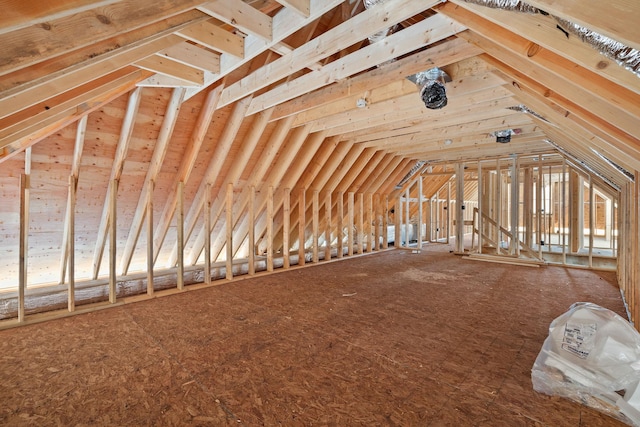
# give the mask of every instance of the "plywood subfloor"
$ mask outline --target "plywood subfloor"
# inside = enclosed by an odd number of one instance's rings
[[[364,425],[441,426],[614,426],[623,424],[568,400],[536,394],[531,388],[530,369],[547,334],[548,324],[576,301],[591,301],[623,314],[623,306],[612,274],[556,267],[534,268],[470,261],[448,253],[448,247],[433,246],[419,254],[398,250],[257,278],[31,326],[0,332],[0,425],[237,425],[260,426]]]

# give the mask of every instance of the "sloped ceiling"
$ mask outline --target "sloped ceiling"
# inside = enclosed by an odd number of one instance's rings
[[[224,250],[226,190],[231,183],[234,193],[235,241],[243,241],[249,228],[245,216],[251,187],[257,190],[257,213],[272,201],[280,210],[285,187],[296,195],[306,192],[307,207],[314,191],[389,194],[419,159],[431,164],[556,151],[556,147],[612,182],[622,184],[629,178],[619,170],[640,171],[640,79],[575,36],[558,29],[557,17],[572,21],[640,50],[640,3],[630,0],[528,1],[547,13],[531,14],[495,9],[464,1],[390,0],[367,10],[360,0],[223,0],[206,2],[191,0],[61,0],[49,2],[5,0],[0,35],[0,178],[3,269],[13,271],[19,219],[19,177],[24,172],[31,173],[31,218],[36,273],[45,281],[64,281],[70,181],[77,184],[76,223],[77,257],[86,277],[97,277],[105,272],[110,189],[117,181],[119,273],[145,268],[145,238],[153,241],[155,262],[169,266],[176,262],[174,211],[184,201],[188,263],[201,261],[204,241],[202,211],[208,199],[212,203],[213,259]],[[406,77],[437,66],[452,78],[446,85],[449,105],[439,110],[427,110],[419,96],[419,88]],[[493,131],[517,129],[509,144],[497,144]],[[367,41],[374,32],[398,25],[399,29],[377,43]],[[145,213],[153,213],[153,235],[146,236]],[[255,220],[258,234],[264,226],[264,213]],[[178,182],[184,182],[184,199],[180,199]],[[15,283],[15,271],[5,281]]]

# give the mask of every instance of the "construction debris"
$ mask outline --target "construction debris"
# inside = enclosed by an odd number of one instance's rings
[[[567,312],[554,320],[550,325],[549,334],[532,368],[532,383],[536,392],[564,397],[600,411],[633,426],[640,426],[640,335],[625,319],[611,311],[592,303],[574,303]]]

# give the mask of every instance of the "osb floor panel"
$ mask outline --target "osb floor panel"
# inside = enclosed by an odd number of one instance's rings
[[[535,268],[471,261],[448,253],[448,246],[431,246],[419,254],[397,250],[270,275],[54,321],[0,332],[0,425],[117,425],[380,426],[618,426],[620,422],[568,400],[534,393],[530,380],[530,369],[547,334],[549,323],[576,301],[590,301],[624,314],[624,310],[613,274],[555,267]]]

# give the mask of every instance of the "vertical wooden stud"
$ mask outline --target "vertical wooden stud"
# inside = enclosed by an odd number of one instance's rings
[[[640,239],[639,233],[640,209],[640,195],[639,191],[640,187],[640,174],[636,170],[634,183],[628,185],[629,191],[627,198],[629,208],[625,214],[629,218],[627,227],[628,233],[631,237],[625,244],[628,252],[630,261],[627,266],[629,269],[629,295],[628,302],[631,318],[636,325],[636,329],[640,329],[640,309],[638,277],[638,267]]]
[[[255,274],[255,207],[255,186],[251,186],[249,195],[248,206],[248,221],[249,225],[248,232],[249,258],[248,273],[251,275]]]
[[[380,198],[380,194],[376,193],[374,196],[374,217],[373,221],[374,227],[374,247],[373,245],[374,250],[379,251],[381,247],[380,238],[381,237],[380,230],[381,225],[380,216],[381,218],[380,211],[381,206]]]
[[[77,192],[77,179],[73,174],[69,176],[69,193],[68,216],[68,245],[67,249],[68,253],[68,305],[68,311],[71,312],[75,311],[75,215]]]
[[[274,190],[272,185],[268,187],[267,202],[267,228],[266,232],[267,246],[267,271],[272,272],[274,268],[274,263],[273,256],[274,258],[273,237],[273,225],[274,217],[273,194]]]
[[[546,231],[547,235],[547,239],[546,239],[549,243],[549,251],[552,251],[552,225],[553,216],[552,218],[553,205],[552,207],[553,199],[553,184],[551,164],[548,167],[548,179],[549,197],[545,197],[545,205],[548,199],[549,206],[546,206],[545,211],[547,219]]]
[[[523,214],[524,228],[522,240],[526,246],[533,247],[533,218],[532,214],[533,210],[533,188],[532,171],[531,167],[525,167],[523,170],[524,177],[523,190]]]
[[[233,183],[228,183],[226,190],[226,279],[230,281],[233,277],[233,225],[232,209],[233,207]]]
[[[464,201],[464,163],[456,163],[456,209],[455,213],[456,219],[456,244],[455,251],[458,253],[464,253],[464,208],[465,210]]]
[[[593,253],[595,221],[595,213],[594,192],[594,188],[592,179],[590,174],[589,177],[589,234],[589,249],[588,256],[589,268],[593,268]]]
[[[408,248],[410,247],[409,229],[411,224],[410,221],[410,190],[409,186],[406,190],[405,195],[405,247]]]
[[[512,159],[511,169],[510,196],[511,200],[510,207],[510,229],[511,235],[510,254],[513,255],[519,256],[519,250],[520,250],[518,229],[519,213],[519,176],[518,159],[514,156]]]
[[[417,180],[417,192],[418,210],[417,233],[417,249],[420,250],[422,249],[423,241],[423,235],[422,231],[423,221],[423,176],[419,176]]]
[[[567,169],[566,158],[563,157],[562,170],[561,205],[560,203],[561,225],[560,224],[562,236],[562,254],[563,264],[566,264],[567,247],[566,230],[567,225],[566,224],[566,211],[565,207],[567,203],[566,196],[566,173]]]
[[[205,232],[204,257],[205,255],[204,264],[204,281],[207,285],[211,283],[211,184],[207,183],[205,187],[204,223]]]
[[[373,224],[374,220],[373,211],[373,197],[372,193],[367,193],[365,205],[366,205],[366,224],[365,228],[367,245],[366,246],[366,252],[371,252],[373,249]]]
[[[494,201],[495,207],[496,233],[497,235],[496,242],[498,246],[497,250],[498,254],[502,252],[502,240],[503,238],[501,230],[502,222],[502,217],[503,213],[502,208],[502,183],[503,183],[501,166],[500,159],[496,159],[496,187],[495,196],[496,196]]]
[[[536,236],[538,248],[538,257],[542,260],[542,245],[543,239],[542,228],[543,224],[542,217],[543,213],[542,204],[542,183],[543,179],[542,168],[542,156],[538,156],[538,174],[536,182]]]
[[[618,240],[620,233],[619,214],[617,211],[617,206],[619,206],[620,198],[614,198],[612,201],[612,248],[614,257],[618,258],[619,244]],[[614,221],[615,218],[618,218],[618,222]]]
[[[184,216],[184,181],[178,181],[178,194],[177,217],[177,259],[177,287],[180,291],[184,289]]]
[[[20,228],[19,251],[19,275],[18,298],[18,322],[24,322],[25,318],[25,292],[27,285],[28,259],[28,245],[29,223],[30,182],[30,174],[25,173],[21,175],[20,208]]]
[[[402,235],[401,231],[403,211],[402,196],[400,193],[396,201],[394,213],[394,245],[398,248],[402,246],[402,240],[401,242]]]
[[[319,197],[318,190],[314,190],[312,198],[312,233],[313,237],[312,250],[312,258],[314,263],[317,263],[319,260],[318,248],[319,230]]]
[[[285,187],[283,197],[283,263],[283,268],[290,268],[290,189]]]
[[[584,210],[583,203],[584,199],[583,192],[584,186],[583,179],[577,172],[573,171],[570,174],[569,186],[570,190],[569,198],[570,202],[570,227],[569,231],[570,241],[570,252],[576,253],[583,247],[584,241],[583,231],[584,229]]]
[[[440,202],[440,189],[435,195],[435,196],[431,198],[431,205],[433,206],[434,199],[435,197],[435,201],[436,207],[431,210],[435,212],[436,221],[435,226],[436,232],[434,241],[437,243],[440,238],[440,232],[442,229],[442,213],[440,207],[441,203]]]
[[[483,220],[484,208],[483,204],[484,196],[484,182],[482,168],[482,163],[478,161],[477,169],[478,179],[478,221],[477,225],[478,235],[478,248],[477,252],[481,255],[483,248],[483,233],[484,229]]]
[[[84,142],[86,131],[87,117],[89,116],[85,115],[77,122],[77,128],[72,162],[70,175],[74,177],[76,185],[74,189],[77,195],[77,185]],[[71,204],[71,185],[69,189],[67,201],[67,210],[63,230],[63,240],[60,265],[60,284],[64,284],[68,265],[69,247],[69,220],[70,222],[69,212]]]
[[[336,201],[337,209],[337,258],[343,258],[344,238],[343,224],[344,214],[344,192],[338,192],[337,195],[337,203]]]
[[[331,192],[327,191],[325,198],[325,261],[331,260],[331,247],[332,239],[331,235],[332,229],[332,214],[331,216],[332,207]]]
[[[388,203],[388,194],[384,194],[382,204],[383,204],[382,217],[382,229],[383,239],[382,243],[384,249],[388,249],[388,210],[389,212]]]
[[[305,265],[306,259],[305,260],[306,226],[305,210],[306,204],[306,190],[303,188],[301,188],[299,193],[298,206],[299,221],[298,222],[298,239],[299,243],[298,244],[299,248],[298,253],[298,265],[301,266]]]
[[[110,190],[109,205],[110,212],[109,217],[109,288],[109,302],[112,304],[116,302],[117,295],[116,282],[117,284],[116,267],[117,243],[117,196],[119,181],[115,178],[111,184]]]
[[[362,254],[364,250],[364,197],[363,193],[358,193],[357,203],[358,207],[357,211],[358,217],[358,223],[357,227],[358,237],[358,254]]]
[[[154,246],[153,239],[154,235],[153,230],[153,193],[155,185],[154,181],[150,180],[147,188],[148,192],[146,213],[147,225],[147,294],[151,296],[154,292]]]
[[[351,256],[354,254],[354,193],[349,191],[347,195],[348,201],[347,209],[348,225],[347,223],[348,231],[348,255]]]

